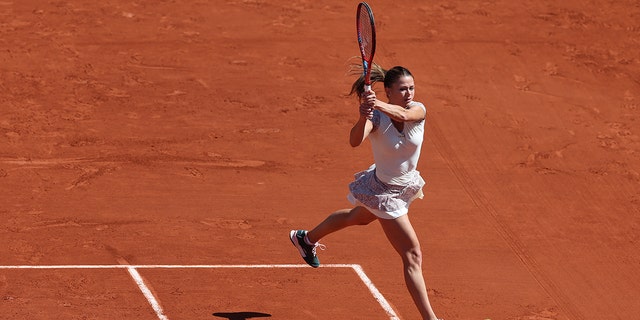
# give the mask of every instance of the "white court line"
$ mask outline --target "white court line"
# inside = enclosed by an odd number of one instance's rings
[[[142,278],[135,268],[129,267],[127,269],[130,274],[144,295],[147,299],[153,309],[160,320],[169,320],[165,315],[160,305],[153,294],[144,282]]]
[[[373,296],[387,313],[388,316],[390,316],[390,320],[399,320],[399,318],[396,314],[393,309],[388,302],[375,286],[368,276],[366,274],[360,265],[352,265],[353,270],[357,273],[360,278],[368,288]]]
[[[268,264],[246,265],[132,265],[121,264],[117,265],[16,265],[12,266],[6,265],[0,265],[0,269],[127,269],[130,274],[140,289],[151,305],[160,320],[169,320],[165,315],[160,305],[139,274],[136,269],[211,269],[220,268],[224,269],[235,268],[308,268],[309,266],[305,264]],[[355,271],[361,280],[366,286],[375,299],[385,311],[391,320],[399,320],[399,318],[388,302],[375,286],[359,264],[326,264],[319,267],[324,268],[350,268]]]
[[[16,265],[12,266],[6,265],[0,265],[0,269],[124,269],[128,268],[143,269],[185,269],[202,268],[206,269],[225,268],[306,268],[310,266],[303,264],[283,264],[271,265],[267,264],[247,265],[130,265],[122,264],[120,265]],[[354,268],[355,264],[328,264],[319,266],[322,268]]]

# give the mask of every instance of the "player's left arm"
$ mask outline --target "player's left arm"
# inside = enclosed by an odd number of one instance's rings
[[[387,103],[376,99],[374,108],[386,114],[394,120],[402,122],[407,122],[423,120],[426,116],[426,112],[424,108],[418,103],[411,103],[406,109],[400,106]]]

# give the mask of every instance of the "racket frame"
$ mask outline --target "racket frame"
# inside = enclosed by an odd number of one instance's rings
[[[375,22],[372,9],[366,2],[360,2],[357,8],[356,19],[356,27],[358,43],[363,63],[362,64],[363,67],[364,85],[365,92],[371,90],[371,71],[376,45],[376,37]],[[365,43],[365,39],[363,37],[361,27],[361,19],[367,19],[371,27],[371,36],[370,43]],[[366,44],[371,46],[371,52],[368,58],[365,48]],[[366,15],[362,15],[362,8],[364,7],[367,13]]]

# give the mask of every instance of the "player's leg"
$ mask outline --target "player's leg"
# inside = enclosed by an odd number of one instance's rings
[[[418,238],[409,220],[408,215],[404,215],[396,219],[379,219],[382,227],[389,241],[402,258],[404,271],[405,282],[413,300],[422,315],[423,319],[435,320],[437,319],[428,299],[426,286],[422,272],[422,254]]]
[[[350,226],[357,225],[366,225],[376,220],[376,216],[374,215],[365,208],[361,206],[358,206],[352,209],[347,209],[339,210],[333,213],[313,229],[307,233],[309,242],[315,243],[329,234]]]
[[[345,209],[336,211],[330,215],[312,230],[308,232],[305,230],[290,230],[290,239],[293,244],[298,250],[305,261],[312,267],[319,267],[320,263],[315,251],[317,247],[324,249],[323,245],[319,244],[319,240],[329,234],[353,225],[365,225],[370,223],[377,218],[364,207],[359,206],[352,209]]]

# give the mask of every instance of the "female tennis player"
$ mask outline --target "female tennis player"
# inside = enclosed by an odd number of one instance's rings
[[[406,285],[423,319],[436,320],[437,318],[429,302],[426,285],[422,273],[422,254],[419,241],[407,215],[409,207],[413,200],[423,197],[422,188],[426,184],[416,169],[423,140],[426,109],[422,103],[413,101],[415,90],[413,75],[405,68],[398,65],[387,71],[374,64],[371,77],[373,82],[383,82],[388,103],[378,100],[374,91],[364,92],[364,80],[362,76],[352,84],[351,94],[360,96],[359,118],[350,131],[350,144],[356,148],[367,138],[371,140],[374,164],[366,170],[356,174],[354,181],[349,184],[348,200],[356,207],[335,211],[312,230],[291,230],[290,239],[307,263],[313,267],[318,267],[320,263],[316,253],[317,246],[324,250],[324,246],[318,242],[327,235],[352,225],[366,225],[376,220],[380,223],[389,241],[402,258]]]

